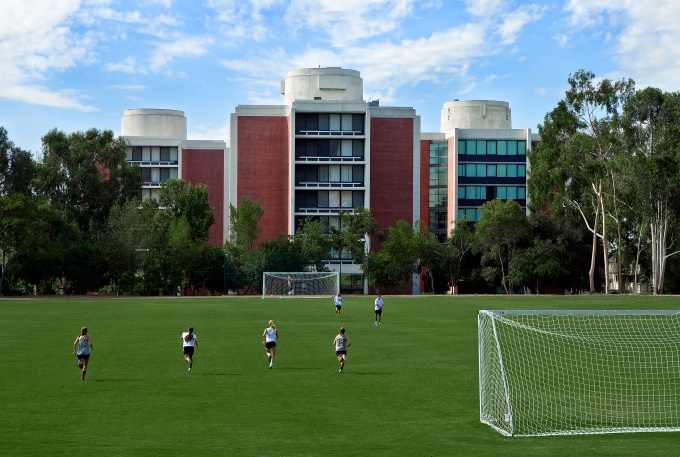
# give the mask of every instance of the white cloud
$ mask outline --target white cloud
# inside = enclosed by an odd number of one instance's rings
[[[127,74],[137,74],[144,73],[143,69],[138,66],[134,57],[129,56],[122,61],[115,63],[111,62],[104,65],[104,69],[111,72],[119,72]]]
[[[89,32],[77,33],[73,31],[72,20],[82,4],[79,0],[56,0],[50,3],[49,14],[35,14],[44,9],[44,3],[40,0],[12,0],[4,4],[0,21],[0,53],[3,57],[3,70],[0,74],[0,97],[40,105],[69,108],[89,111],[95,109],[82,103],[77,100],[77,92],[66,90],[53,90],[43,83],[46,73],[66,70],[80,63],[88,63],[93,60],[94,34]]]
[[[192,140],[225,140],[228,146],[230,135],[230,122],[218,125],[202,123],[191,129],[188,133],[188,137]]]
[[[502,0],[465,0],[465,8],[467,12],[473,16],[480,17],[489,17],[494,15],[501,11],[503,4]]]
[[[248,38],[262,41],[271,36],[272,36],[262,11],[271,9],[284,2],[281,0],[207,0],[207,6],[215,11],[216,15],[215,20],[220,24],[219,26],[221,33],[234,38]]]
[[[566,47],[569,43],[569,36],[565,34],[556,34],[551,38],[555,41],[556,41],[559,47]]]
[[[180,36],[172,41],[157,43],[155,51],[150,59],[150,65],[152,69],[156,71],[165,66],[177,57],[197,57],[206,54],[209,46],[212,42],[211,38],[202,37]]]
[[[676,25],[680,19],[680,3],[674,0],[658,0],[652,4],[630,0],[615,1],[611,0],[570,0],[565,10],[570,14],[569,18],[570,24],[577,24],[583,27],[592,27],[596,34],[603,25],[613,30],[604,37],[612,37],[604,42],[611,45],[611,51],[621,68],[611,73],[635,79],[638,87],[655,86],[668,91],[677,91],[680,87],[680,49],[677,44],[680,40],[680,28]]]
[[[286,22],[295,30],[306,29],[318,32],[327,37],[330,43],[336,47],[340,47],[351,44],[363,39],[379,36],[398,28],[401,24],[413,11],[415,0],[292,0],[286,12]]]
[[[530,5],[524,5],[513,11],[505,15],[499,28],[499,32],[502,38],[502,44],[512,44],[517,40],[518,36],[527,24],[534,22],[540,19],[545,11],[546,7],[534,4]]]

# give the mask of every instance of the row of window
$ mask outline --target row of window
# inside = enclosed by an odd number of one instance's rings
[[[296,133],[305,132],[312,132],[321,131],[326,132],[330,131],[347,132],[351,131],[363,134],[364,130],[365,114],[351,114],[329,113],[296,113],[295,122],[295,129]]]
[[[295,169],[295,175],[296,185],[303,183],[357,183],[363,185],[364,181],[364,165],[297,165]]]
[[[460,199],[483,200],[492,200],[496,198],[503,200],[509,199],[516,200],[526,199],[526,188],[523,186],[459,186],[457,198]]]
[[[140,169],[143,183],[160,183],[172,178],[178,178],[178,168],[146,167]]]
[[[477,222],[480,218],[481,212],[479,208],[458,208],[458,216],[457,220],[461,219],[465,216],[467,216],[471,222]]]
[[[464,163],[458,165],[458,177],[526,177],[526,164],[497,164],[475,163]]]
[[[364,191],[356,191],[352,190],[342,191],[327,191],[321,190],[317,191],[299,190],[295,192],[295,211],[302,211],[308,209],[313,209],[324,208],[341,210],[342,209],[349,209],[360,206],[364,206]]]
[[[458,140],[458,155],[526,155],[526,141],[522,140]]]
[[[317,139],[296,139],[295,144],[295,153],[296,159],[307,157],[355,157],[363,159],[364,155],[364,140]]]
[[[178,162],[178,147],[141,146],[136,146],[127,149],[126,154],[126,160],[134,162]]]

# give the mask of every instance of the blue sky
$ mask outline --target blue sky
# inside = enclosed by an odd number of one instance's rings
[[[670,92],[680,90],[680,2],[673,0],[571,0],[542,2],[482,0],[52,0],[4,0],[0,20],[0,122],[16,145],[40,155],[41,137],[53,128],[68,132],[97,128],[118,133],[125,108],[158,108],[183,110],[188,118],[189,139],[213,139],[229,141],[229,115],[238,104],[283,104],[278,85],[290,69],[335,66],[361,71],[366,99],[379,99],[382,106],[412,106],[421,117],[422,131],[439,132],[440,109],[445,101],[479,99],[509,101],[514,128],[535,128],[563,96],[568,76],[581,68],[594,72],[598,77],[614,79],[633,78],[640,89],[651,85]]]

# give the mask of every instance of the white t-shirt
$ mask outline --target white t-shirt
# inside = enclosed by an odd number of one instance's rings
[[[270,328],[272,327],[268,327],[265,329],[266,337],[266,342],[276,342],[276,329]]]
[[[375,310],[377,311],[382,309],[383,304],[383,300],[380,298],[376,298],[375,301]]]
[[[189,332],[184,332],[182,335],[183,347],[185,347],[189,346],[193,347],[196,339],[196,334],[192,334],[192,338],[188,341],[187,342],[187,337],[189,334]]]
[[[342,306],[342,302],[343,300],[341,296],[336,296],[334,300],[336,306],[340,307]]]

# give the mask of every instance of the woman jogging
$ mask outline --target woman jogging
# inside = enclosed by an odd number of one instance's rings
[[[183,342],[183,352],[185,360],[189,365],[188,371],[192,371],[193,360],[194,348],[198,349],[198,345],[196,336],[193,332],[193,327],[189,327],[187,332],[183,332],[181,338]]]
[[[269,325],[264,331],[262,337],[262,341],[265,345],[267,357],[269,362],[269,369],[273,368],[275,358],[276,350],[276,342],[278,338],[278,332],[275,325],[273,320],[269,320]]]
[[[383,304],[383,299],[381,298],[381,294],[378,294],[377,298],[375,300],[375,326],[380,325],[381,321],[382,310]]]
[[[337,293],[335,297],[334,296],[335,309],[336,317],[340,315],[342,306],[342,301],[343,301],[342,297],[340,293]]]
[[[76,339],[73,346],[73,354],[78,358],[78,367],[82,369],[81,380],[84,382],[90,356],[90,350],[93,349],[91,337],[87,334],[88,330],[87,327],[82,327],[80,335]]]
[[[344,368],[344,365],[346,357],[347,349],[351,344],[351,342],[347,336],[345,336],[345,328],[341,326],[340,332],[334,339],[333,343],[335,348],[335,352],[338,360],[340,363],[340,367],[339,372],[342,373]]]

